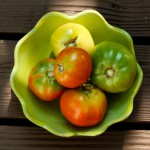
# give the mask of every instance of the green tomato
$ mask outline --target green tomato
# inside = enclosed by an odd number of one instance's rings
[[[128,89],[132,84],[134,80],[136,73],[137,63],[135,58],[129,51],[126,47],[117,43],[105,41],[96,46],[94,55],[93,56],[93,69],[91,79],[93,83],[101,89],[107,92],[114,93],[122,92]]]
[[[93,39],[90,33],[87,28],[86,29],[83,25],[75,23],[67,23],[62,25],[55,30],[51,36],[51,44],[55,57],[57,57],[60,52],[64,49],[68,47],[78,47],[83,49],[88,52],[89,55],[91,56],[93,54],[94,48],[95,47]]]

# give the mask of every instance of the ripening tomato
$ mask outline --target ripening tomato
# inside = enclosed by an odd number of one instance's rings
[[[74,88],[80,86],[88,80],[90,76],[92,69],[92,61],[90,55],[84,50],[80,48],[74,47],[68,47],[70,48],[65,48],[65,49],[61,51],[56,59],[56,61],[54,69],[54,75],[56,79],[58,82],[59,83],[65,87],[70,88]]]
[[[47,58],[37,63],[36,65],[31,71],[29,75],[28,84],[29,82],[29,87],[34,94],[41,99],[45,101],[49,101],[53,100],[57,98],[63,93],[64,89],[64,87],[63,87],[55,80],[54,75],[54,66],[55,60],[50,58]]]
[[[94,51],[94,47],[95,47],[93,39],[90,32],[89,31],[86,27],[80,24],[74,23],[66,23],[60,26],[52,33],[51,38],[51,44],[55,57],[59,56],[58,55],[64,48],[69,47],[79,47],[85,50],[92,56],[92,55]]]
[[[63,115],[68,121],[75,125],[84,127],[85,126],[91,126],[95,125],[100,122],[103,118],[107,109],[107,99],[104,93],[99,89],[98,88],[91,85],[84,85],[82,89],[81,88],[71,89],[66,90],[61,97],[60,102],[60,108]]]
[[[93,68],[92,72],[91,79],[94,84],[95,85],[104,91],[112,93],[115,93],[122,92],[128,89],[132,84],[135,78],[137,69],[137,62],[135,56],[132,55],[128,49],[124,46],[120,44],[108,41],[104,41],[97,45],[96,46],[95,51],[93,57]]]

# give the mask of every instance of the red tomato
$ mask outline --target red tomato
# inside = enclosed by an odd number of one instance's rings
[[[95,125],[101,121],[104,116],[105,113],[107,108],[107,100],[105,95],[101,90],[96,87],[92,87],[91,89],[86,89],[82,90],[78,88],[76,89],[70,89],[65,91],[61,97],[60,104],[60,108],[62,113],[67,120],[73,124],[79,126],[91,126]]]
[[[28,84],[29,82],[29,87],[36,96],[45,101],[49,101],[53,100],[57,98],[63,93],[64,89],[55,79],[54,76],[54,66],[55,60],[50,58],[47,58],[37,63],[36,65],[31,71],[29,75]]]
[[[65,87],[70,88],[74,88],[80,86],[88,80],[90,76],[92,69],[92,62],[90,57],[88,53],[84,50],[80,48],[74,47],[68,47],[70,48],[65,48],[65,49],[61,51],[56,59],[56,61],[54,69],[54,75],[55,77],[58,82],[59,83]]]

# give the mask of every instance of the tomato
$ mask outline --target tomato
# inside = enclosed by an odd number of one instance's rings
[[[60,102],[60,108],[63,115],[66,119],[74,125],[79,126],[85,127],[86,126],[91,126],[95,125],[100,122],[103,118],[107,109],[107,99],[104,93],[99,89],[98,88],[91,85],[84,85],[83,88],[70,89],[65,91],[61,97]]]
[[[45,58],[47,59],[42,60],[36,64],[36,65],[31,71],[29,75],[29,77],[28,81],[29,87],[35,95],[39,97],[41,99],[45,101],[50,101],[55,99],[59,97],[63,92],[64,91],[64,87],[63,87],[55,80],[54,75],[54,66],[55,60],[50,58]]]
[[[93,58],[93,69],[91,79],[96,86],[103,90],[111,93],[115,93],[122,92],[128,89],[132,84],[134,80],[136,73],[137,67],[137,63],[135,58],[129,51],[126,47],[117,43],[105,41],[97,45],[95,51]]]
[[[75,23],[67,23],[60,26],[52,33],[51,38],[51,44],[55,57],[57,57],[60,52],[65,48],[74,46],[75,47],[79,47],[85,50],[90,54],[88,55],[92,55],[92,54],[94,50],[94,46],[95,47],[93,39],[90,33],[87,28],[86,29],[83,25]]]
[[[58,82],[59,83],[65,87],[70,88],[74,88],[80,86],[88,80],[90,76],[92,69],[92,61],[88,53],[84,50],[80,48],[74,47],[68,47],[70,48],[65,48],[65,49],[61,51],[56,59],[56,61],[54,69],[54,75],[56,79]]]

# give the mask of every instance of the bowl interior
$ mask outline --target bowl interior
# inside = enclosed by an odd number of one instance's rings
[[[108,102],[108,109],[104,118],[101,123],[95,126],[86,128],[82,128],[74,126],[65,120],[60,111],[59,106],[59,99],[51,102],[44,102],[39,99],[29,90],[28,85],[28,77],[31,70],[34,65],[39,61],[45,58],[49,57],[53,57],[52,49],[50,43],[50,37],[54,30],[61,25],[65,23],[72,22],[81,24],[85,26],[90,32],[93,38],[95,45],[105,40],[112,41],[125,45],[135,56],[134,50],[133,43],[131,38],[129,34],[123,30],[109,25],[106,21],[98,12],[89,10],[79,13],[74,16],[69,16],[56,12],[52,12],[47,14],[42,17],[33,29],[18,42],[15,48],[15,62],[13,70],[11,74],[11,85],[13,90],[20,101],[25,115],[29,120],[38,125],[44,128],[54,134],[61,136],[66,136],[81,135],[92,136],[97,135],[102,133],[111,125],[115,123],[123,120],[129,116],[132,111],[133,107],[133,101],[136,94],[140,86],[142,81],[143,75],[142,71],[139,65],[137,63],[137,74],[134,82],[132,86],[126,91],[122,93],[116,94],[107,94]]]

